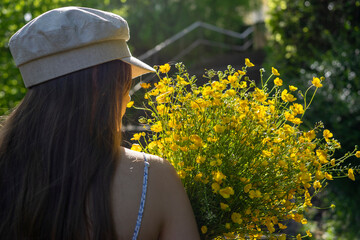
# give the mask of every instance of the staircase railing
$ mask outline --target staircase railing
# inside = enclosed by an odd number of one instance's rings
[[[215,26],[210,24],[199,21],[197,21],[159,44],[154,47],[138,57],[140,60],[144,60],[158,53],[163,49],[168,46],[172,44],[176,41],[182,38],[191,32],[198,28],[202,28],[216,32],[231,37],[243,40],[248,38],[252,34],[254,30],[253,26],[248,27],[246,30],[241,33],[226,29]],[[228,44],[221,42],[217,42],[201,38],[199,38],[190,44],[184,49],[180,51],[177,55],[173,57],[170,61],[176,61],[188,54],[198,46],[201,45],[205,45],[229,49],[237,51],[245,51],[251,47],[253,43],[252,38],[248,39],[243,45],[234,45]],[[130,95],[132,95],[140,89],[141,89],[140,83],[137,83],[130,91]],[[149,77],[142,81],[147,82],[152,77]]]
[[[253,27],[251,26],[247,28],[244,32],[240,33],[230,30],[225,29],[206,23],[198,21],[197,21],[184,29],[178,33],[167,39],[153,48],[149,50],[140,56],[138,57],[141,61],[157,53],[169,45],[188,34],[194,30],[198,28],[203,28],[223,34],[232,37],[240,39],[244,39],[248,37],[253,31]]]

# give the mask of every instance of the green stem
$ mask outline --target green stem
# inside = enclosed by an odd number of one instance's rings
[[[314,86],[312,86],[308,88],[305,93],[304,98],[304,111],[300,119],[302,119],[305,113],[311,104],[318,89],[319,88],[316,88],[309,103],[307,104],[306,98],[308,91]]]

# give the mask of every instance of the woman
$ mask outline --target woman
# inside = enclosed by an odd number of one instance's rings
[[[10,115],[2,127],[0,134],[0,239],[50,239],[54,240],[85,239],[199,239],[196,224],[190,204],[183,187],[173,168],[167,161],[154,156],[136,152],[120,147],[121,139],[121,121],[130,98],[129,93],[132,78],[153,71],[151,67],[131,56],[126,41],[130,38],[126,20],[114,14],[93,9],[76,7],[67,7],[51,10],[34,19],[18,31],[10,40],[9,45],[16,64],[19,68],[28,91],[23,100]]]

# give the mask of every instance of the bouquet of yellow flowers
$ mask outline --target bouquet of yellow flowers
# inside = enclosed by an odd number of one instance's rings
[[[269,77],[263,81],[264,69],[260,70],[261,81],[258,85],[246,76],[247,68],[254,66],[247,58],[244,67],[240,70],[235,70],[230,66],[224,71],[207,70],[203,78],[206,83],[197,85],[196,76],[190,76],[182,63],[176,64],[177,74],[171,78],[168,74],[171,67],[167,64],[157,67],[160,81],[152,87],[148,82],[141,85],[148,90],[145,95],[147,102],[146,109],[150,114],[140,119],[141,123],[151,130],[150,133],[136,133],[133,139],[139,142],[133,145],[133,149],[142,150],[165,158],[171,162],[182,180],[192,205],[203,239],[256,239],[262,236],[266,236],[271,239],[286,239],[286,235],[281,233],[290,219],[307,224],[303,214],[307,207],[312,207],[311,199],[326,186],[327,182],[337,177],[347,176],[354,181],[354,170],[341,165],[346,159],[355,155],[360,158],[360,150],[349,153],[339,159],[332,158],[335,150],[341,146],[329,130],[323,128],[323,123],[317,123],[314,128],[304,132],[301,127],[302,119],[314,98],[315,93],[322,85],[323,78],[314,77],[311,85],[304,94],[294,86],[284,87],[278,70],[273,68]],[[297,102],[297,97],[302,98],[301,104]]]

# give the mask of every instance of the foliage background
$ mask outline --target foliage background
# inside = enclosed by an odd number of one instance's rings
[[[269,12],[269,19],[268,23],[270,39],[267,52],[268,65],[275,65],[280,70],[285,81],[293,81],[306,83],[314,75],[324,75],[328,82],[319,92],[313,105],[308,114],[309,125],[321,119],[325,124],[343,144],[344,150],[352,150],[347,148],[360,143],[360,133],[359,129],[360,121],[360,78],[360,32],[359,28],[360,18],[360,0],[268,0]],[[131,31],[131,38],[130,43],[132,51],[135,56],[143,53],[150,48],[196,21],[202,21],[237,31],[243,30],[244,14],[248,9],[258,8],[262,1],[240,0],[235,1],[227,0],[93,0],[0,0],[0,115],[7,113],[21,100],[26,91],[23,85],[20,74],[13,61],[7,45],[10,36],[26,23],[25,16],[33,18],[46,11],[53,8],[72,5],[97,8],[114,12],[123,16],[128,20]],[[360,198],[360,187],[359,182],[340,181],[337,185],[329,190],[329,201],[334,201],[337,206],[336,215],[328,212],[320,215],[328,222],[331,218],[333,235],[339,236],[343,239],[354,239],[360,236],[360,230],[356,228],[360,223],[360,211],[354,200]],[[220,40],[229,41],[223,37],[211,36]],[[167,49],[169,56],[173,53],[173,49]]]
[[[307,119],[309,124],[322,120],[327,128],[334,132],[335,136],[342,144],[343,151],[351,151],[354,145],[360,145],[360,67],[360,1],[356,0],[269,0],[269,19],[267,23],[270,34],[267,56],[267,64],[275,64],[282,72],[282,76],[288,81],[306,85],[313,75],[326,77],[324,88],[320,90],[312,107],[308,113]],[[327,192],[329,201],[333,201],[337,207],[335,213],[318,211],[316,218],[323,218],[325,233],[322,238],[330,239],[358,239],[360,235],[360,210],[353,199],[360,199],[360,188],[359,181],[354,182],[346,181],[337,181]],[[334,238],[330,236],[338,236]]]

